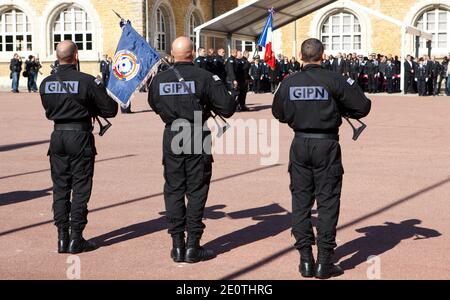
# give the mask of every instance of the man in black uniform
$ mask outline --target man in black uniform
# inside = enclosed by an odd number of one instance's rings
[[[395,87],[396,71],[396,67],[394,63],[389,59],[386,64],[384,77],[387,82],[387,93],[391,94],[395,92]]]
[[[348,60],[348,65],[349,75],[351,79],[357,82],[358,82],[359,76],[359,68],[360,68],[358,59],[357,58],[355,53],[349,61]]]
[[[250,76],[253,82],[254,90],[253,90],[255,94],[258,94],[262,92],[261,88],[261,84],[263,79],[263,66],[260,61],[260,57],[256,55],[254,64],[251,65],[250,70]]]
[[[226,81],[225,61],[224,57],[225,55],[225,50],[222,48],[218,50],[216,55],[214,57],[213,55],[212,64],[213,73],[218,76],[222,81],[224,84]]]
[[[291,147],[289,169],[291,180],[293,227],[292,232],[296,240],[295,247],[299,250],[301,257],[300,271],[303,277],[315,277],[323,279],[342,274],[342,270],[332,262],[332,257],[336,243],[336,228],[338,221],[342,180],[344,172],[342,164],[338,133],[342,120],[342,115],[358,119],[367,116],[371,107],[371,101],[367,99],[355,81],[350,78],[346,79],[340,74],[323,69],[320,65],[324,50],[323,44],[318,39],[308,39],[302,44],[301,53],[304,64],[303,72],[292,75],[283,81],[275,95],[272,110],[274,117],[283,123],[287,123],[296,133]],[[316,197],[318,212],[317,232],[318,254],[317,266],[314,260],[312,250],[315,240],[311,220],[311,211]]]
[[[251,65],[248,60],[249,54],[248,50],[243,53],[238,50],[237,57],[237,70],[236,77],[238,84],[238,88],[239,92],[238,97],[238,105],[237,110],[242,112],[249,111],[249,109],[246,105],[246,100],[248,91],[249,81],[249,72]]]
[[[234,90],[232,89],[237,90],[238,86],[237,77],[238,68],[237,59],[237,51],[238,50],[235,49],[231,50],[231,55],[226,61],[225,65],[226,77],[226,81],[227,87],[229,91]]]
[[[104,55],[104,56],[101,62],[100,63],[100,71],[102,75],[102,78],[103,82],[105,85],[106,86],[108,82],[110,73],[110,64],[108,59],[108,55]]]
[[[375,60],[373,55],[370,55],[368,60],[365,66],[366,72],[368,76],[368,92],[371,93],[376,93],[377,91],[377,80],[379,72],[378,62]]]
[[[404,63],[405,74],[404,75],[405,80],[404,85],[404,94],[410,93],[414,93],[414,83],[415,73],[414,75],[415,69],[415,64],[413,60],[412,59],[411,55],[407,55],[406,59]]]
[[[210,71],[210,68],[208,59],[205,48],[199,48],[198,51],[198,56],[195,60],[195,66],[201,68],[205,70]]]
[[[200,242],[205,226],[202,221],[212,173],[212,165],[213,159],[209,149],[203,149],[211,146],[211,133],[204,129],[204,123],[208,120],[210,110],[224,117],[231,117],[235,110],[235,103],[219,76],[193,66],[192,59],[193,44],[188,37],[179,37],[172,43],[172,55],[176,61],[174,67],[155,76],[149,90],[148,101],[152,109],[158,114],[166,125],[163,138],[163,158],[165,185],[164,194],[167,217],[169,221],[169,233],[172,237],[173,245],[171,256],[175,262],[183,262],[194,263],[213,258],[214,252],[200,247]],[[184,136],[188,128],[188,136],[180,140],[180,135]],[[185,237],[185,229],[188,234],[186,244]],[[187,208],[185,202],[185,196],[188,200]],[[182,124],[182,128],[177,126]]]
[[[430,72],[427,65],[429,64],[423,59],[425,58],[421,58],[420,57],[419,62],[416,66],[415,71],[415,80],[417,83],[417,87],[419,96],[427,96],[427,84],[429,80],[430,74],[429,76]]]
[[[435,56],[433,56],[432,59],[432,63],[431,65],[432,67],[430,72],[431,78],[430,77],[432,92],[431,90],[430,95],[438,96],[439,95],[437,91],[438,80],[441,70],[441,64],[437,61]]]
[[[58,229],[58,253],[78,253],[95,249],[95,245],[85,240],[82,233],[87,223],[88,210],[87,205],[91,194],[96,151],[91,118],[97,116],[108,118],[115,117],[118,111],[118,104],[106,94],[106,90],[102,82],[94,77],[77,71],[78,52],[76,44],[71,41],[64,41],[58,44],[56,52],[59,62],[58,72],[44,79],[40,87],[41,100],[48,119],[54,121],[54,131],[51,136],[49,152],[53,185],[53,207],[55,224]]]

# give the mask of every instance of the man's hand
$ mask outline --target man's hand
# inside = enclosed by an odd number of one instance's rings
[[[238,83],[235,79],[233,82],[234,89],[235,88],[239,87],[238,86]]]

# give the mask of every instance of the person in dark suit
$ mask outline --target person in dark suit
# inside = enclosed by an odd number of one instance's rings
[[[254,93],[257,94],[261,93],[261,85],[263,78],[263,66],[260,61],[260,57],[256,55],[254,64],[251,66],[250,71],[250,76],[254,83],[253,87],[254,89]]]
[[[432,89],[431,93],[428,94],[432,95],[437,96],[439,95],[437,87],[438,81],[439,76],[441,71],[441,64],[437,61],[435,56],[433,56],[431,62],[430,79],[429,81]]]
[[[321,64],[322,68],[327,70],[331,70],[331,63],[328,55],[324,55],[324,57]]]
[[[371,93],[376,93],[377,91],[377,80],[379,72],[379,69],[378,62],[375,60],[373,55],[370,55],[365,67],[366,73],[368,76],[368,92]]]
[[[415,65],[412,59],[411,55],[407,55],[406,59],[404,63],[405,75],[404,73],[405,83],[404,90],[404,94],[410,93],[414,93],[414,86],[413,84],[415,76]]]
[[[396,79],[394,80],[395,90],[396,93],[400,93],[401,91],[401,63],[398,56],[395,56],[393,63],[394,63],[396,72]]]
[[[290,61],[288,66],[289,70],[289,73],[292,74],[300,71],[301,70],[301,66],[299,62],[297,61],[295,57],[292,57],[291,61]]]
[[[440,67],[439,75],[439,79],[436,85],[435,91],[435,95],[440,95],[441,87],[442,87],[442,83],[445,79],[447,81],[448,65],[449,61],[447,56],[445,56]],[[447,89],[446,88],[445,89],[447,96],[448,94]],[[448,86],[446,81],[445,83],[445,87]]]
[[[10,70],[11,72],[10,77],[12,80],[12,85],[11,90],[14,94],[19,92],[18,88],[19,86],[20,74],[22,70],[22,58],[16,53],[10,62]]]
[[[359,62],[356,56],[356,54],[353,54],[351,58],[348,62],[347,67],[348,65],[348,73],[350,78],[355,81],[358,81],[359,75]]]
[[[418,63],[415,68],[415,80],[417,83],[417,85],[419,96],[426,96],[427,94],[427,84],[429,80],[429,73],[428,64],[429,63],[425,62],[424,58],[420,58]]]
[[[342,53],[338,53],[332,64],[332,71],[333,71],[344,76],[345,76],[345,72],[346,66],[345,67],[346,62],[345,61],[342,57]]]
[[[395,87],[396,71],[396,67],[394,63],[390,60],[389,59],[386,63],[385,72],[384,77],[387,82],[387,92],[390,94],[395,92]]]
[[[428,80],[426,83],[426,87],[427,95],[433,95],[434,92],[433,87],[432,76],[432,72],[434,65],[433,60],[432,62],[430,58],[427,54],[423,56],[424,64],[427,68],[428,74]]]

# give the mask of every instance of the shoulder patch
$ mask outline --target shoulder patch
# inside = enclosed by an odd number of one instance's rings
[[[99,79],[97,78],[94,80],[97,85],[101,85],[102,83],[103,82]]]
[[[213,75],[213,79],[216,81],[221,81],[220,77],[216,75]]]
[[[349,85],[353,85],[355,82],[356,81],[350,78],[349,79],[348,77],[347,82]]]

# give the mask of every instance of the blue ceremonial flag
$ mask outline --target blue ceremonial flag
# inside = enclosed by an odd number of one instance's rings
[[[150,77],[155,74],[160,63],[160,56],[157,51],[150,46],[140,34],[136,32],[129,21],[122,23],[122,34],[117,47],[110,70],[110,77],[107,86],[107,93],[124,108],[129,107],[131,97],[134,92],[145,84]]]

